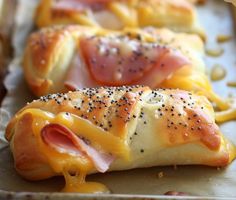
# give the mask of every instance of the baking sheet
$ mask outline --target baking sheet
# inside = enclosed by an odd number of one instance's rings
[[[88,179],[104,183],[109,187],[114,195],[110,196],[100,196],[95,198],[101,199],[105,198],[109,199],[121,197],[126,199],[133,197],[133,195],[162,195],[168,191],[179,191],[188,193],[194,196],[205,196],[204,199],[212,197],[231,198],[236,199],[236,160],[228,167],[223,169],[198,166],[178,166],[177,169],[173,167],[157,167],[145,169],[138,169],[120,172],[113,172],[104,174],[90,175]],[[34,199],[53,199],[66,198],[59,193],[51,194],[38,192],[55,192],[60,190],[63,186],[63,179],[59,177],[48,180],[36,182],[27,182],[17,175],[13,167],[13,161],[8,147],[3,138],[4,128],[11,116],[21,107],[27,102],[33,99],[22,77],[22,71],[20,67],[20,57],[22,50],[24,38],[31,27],[30,25],[32,17],[32,11],[34,4],[29,5],[29,0],[21,1],[26,4],[18,10],[23,13],[27,10],[27,24],[24,20],[25,15],[21,13],[17,25],[16,36],[14,39],[14,43],[17,48],[16,57],[10,66],[10,75],[6,78],[5,83],[9,92],[2,104],[0,119],[0,149],[0,178],[0,189],[4,191],[19,192],[37,192],[26,195],[34,196]],[[233,39],[229,42],[219,45],[224,49],[225,53],[219,58],[213,58],[207,57],[206,62],[209,70],[215,64],[222,64],[228,71],[226,79],[213,83],[214,88],[217,93],[226,98],[230,95],[236,95],[236,89],[226,87],[226,82],[236,80],[236,58],[235,54],[236,50],[236,38],[234,32],[234,26],[228,5],[220,0],[210,0],[205,7],[199,7],[199,12],[200,20],[206,28],[210,46],[216,44],[215,40],[217,35],[221,34],[232,35]],[[236,128],[236,122],[228,122],[221,126],[223,132],[236,144],[236,139],[234,131]],[[12,198],[21,199],[26,193],[14,193],[0,192],[0,197],[10,196]],[[84,195],[75,195],[65,194],[72,199],[85,199]],[[136,196],[137,199],[160,198],[164,198],[160,196]],[[159,172],[163,173],[163,178],[158,176]],[[31,6],[31,11],[29,8],[24,6]],[[88,200],[92,196],[87,196]],[[192,197],[194,200],[199,198]],[[120,196],[121,194],[126,196]]]
[[[38,0],[17,0],[17,4],[15,18],[15,24],[13,32],[12,42],[14,50],[14,59],[10,64],[8,68],[9,75],[5,78],[4,83],[5,86],[8,91],[8,93],[2,102],[2,106],[0,109],[0,149],[7,145],[7,144],[3,136],[4,134],[5,127],[7,123],[13,114],[29,100],[33,98],[30,94],[31,93],[24,88],[27,88],[24,82],[21,77],[22,77],[21,66],[21,59],[23,52],[24,46],[27,36],[33,27],[33,21],[34,11],[36,7]],[[12,12],[8,15],[13,14]]]

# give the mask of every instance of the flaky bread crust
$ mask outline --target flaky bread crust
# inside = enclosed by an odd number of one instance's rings
[[[233,145],[224,138],[216,124],[214,118],[214,112],[212,107],[208,100],[203,96],[199,96],[180,90],[151,90],[147,87],[136,86],[133,87],[86,89],[64,94],[49,95],[31,103],[18,112],[8,125],[6,132],[6,137],[10,142],[15,161],[15,166],[18,172],[25,178],[32,180],[42,179],[60,174],[62,171],[53,171],[48,162],[48,158],[40,149],[36,138],[41,136],[35,136],[33,127],[36,123],[40,123],[41,118],[30,111],[31,108],[47,112],[47,115],[54,116],[66,112],[66,116],[74,115],[89,121],[94,126],[99,127],[108,133],[120,139],[127,145],[130,150],[130,159],[126,160],[118,156],[109,168],[110,171],[145,167],[169,165],[192,165],[196,164],[212,166],[225,166],[230,163],[235,156]],[[95,168],[90,171],[90,173],[97,172]],[[97,141],[90,140],[92,145]]]

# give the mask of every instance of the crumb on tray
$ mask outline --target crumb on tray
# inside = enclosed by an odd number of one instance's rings
[[[212,69],[211,72],[210,76],[212,81],[218,81],[223,79],[223,77],[224,79],[226,75],[226,71],[225,69],[222,65],[218,64],[215,64]]]

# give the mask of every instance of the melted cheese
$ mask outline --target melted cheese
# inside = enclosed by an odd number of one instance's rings
[[[94,166],[91,160],[87,156],[81,155],[71,155],[63,152],[59,152],[47,145],[42,141],[41,135],[41,131],[47,124],[52,123],[60,124],[65,126],[78,135],[85,137],[90,140],[92,144],[99,148],[103,151],[111,153],[116,156],[123,158],[129,158],[129,149],[126,143],[119,138],[113,135],[94,125],[89,121],[72,114],[68,115],[63,112],[56,115],[43,111],[39,109],[26,109],[17,116],[17,119],[21,118],[24,114],[29,113],[33,114],[33,120],[32,127],[33,133],[37,138],[39,146],[41,152],[45,154],[48,159],[49,164],[56,174],[63,174],[65,178],[66,185],[63,191],[68,192],[77,192],[88,193],[107,192],[108,190],[105,186],[99,183],[90,182],[86,182],[85,179],[86,174],[94,170]],[[72,176],[71,173],[75,173],[77,175]]]
[[[90,17],[83,14],[78,13],[78,14],[73,15],[73,19],[77,22],[82,25],[87,25],[95,27],[96,27],[100,26],[95,22],[91,16]]]
[[[27,109],[22,112],[17,118],[19,118],[25,114],[26,113],[30,113],[36,118],[32,128],[33,128],[35,134],[40,134],[41,129],[46,125],[49,123],[54,123],[63,125],[70,129],[70,130],[76,134],[84,137],[89,140],[91,140],[91,142],[96,141],[95,147],[97,145],[99,145],[102,149],[102,150],[106,151],[120,157],[128,159],[129,157],[129,149],[127,145],[127,144],[118,137],[115,136],[105,131],[101,128],[96,126],[88,120],[84,119],[72,114],[68,116],[65,112],[59,113],[58,115],[54,115],[45,111],[39,110],[41,109]]]
[[[68,173],[69,172],[65,170],[63,173],[63,174],[65,178],[65,182],[66,184],[62,191],[65,192],[70,192],[89,193],[107,193],[109,192],[108,188],[104,185],[100,183],[92,182],[85,182],[86,173],[81,172],[80,174],[76,174],[73,176]]]
[[[126,7],[128,6],[124,4],[119,2],[112,2],[109,7],[111,11],[115,13],[121,20],[123,22],[124,26],[129,27],[137,27],[137,14],[135,10],[132,10],[132,8]]]
[[[229,104],[226,102],[228,101],[225,101],[221,98],[215,93],[211,90],[206,92],[203,94],[209,98],[209,100],[210,100],[216,104],[216,106],[222,110],[230,109],[228,108],[230,107]]]
[[[227,121],[234,120],[236,119],[236,108],[231,108],[225,111],[220,112],[216,112],[216,120],[218,123],[222,123]]]
[[[187,78],[183,79],[181,74],[179,75],[178,73],[174,74],[173,75],[173,76],[166,80],[161,84],[162,87],[169,88],[179,88],[183,90],[191,91],[191,90],[195,89],[198,91],[197,94],[206,96],[210,101],[215,103],[217,107],[221,110],[225,110],[229,108],[230,107],[227,101],[226,101],[220,97],[213,91],[211,86],[209,82],[207,77],[203,73],[199,73],[195,71],[192,75]],[[181,70],[178,71],[181,72]]]

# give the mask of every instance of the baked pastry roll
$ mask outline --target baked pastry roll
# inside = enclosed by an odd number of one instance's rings
[[[126,27],[143,27],[147,26],[166,27],[170,28],[176,31],[196,33],[204,36],[204,32],[202,28],[198,23],[198,19],[194,5],[190,2],[193,0],[125,0],[127,1],[119,0],[45,0],[41,0],[40,4],[36,13],[36,23],[38,27],[41,27],[58,24],[76,24],[93,26],[116,30],[122,29]]]
[[[214,120],[214,113],[211,103],[203,96],[195,95],[185,91],[161,89],[155,90],[142,86],[123,87],[87,88],[73,92],[53,94],[43,97],[28,104],[16,114],[7,127],[5,136],[10,143],[15,162],[15,167],[19,174],[28,180],[39,180],[59,175],[65,175],[66,185],[63,191],[72,192],[103,192],[107,189],[101,184],[85,182],[85,175],[92,173],[146,167],[172,165],[191,165],[226,166],[235,158],[235,147],[224,138]]]
[[[228,106],[223,102],[213,93],[208,79],[205,74],[205,66],[202,57],[204,53],[203,43],[199,37],[194,35],[175,33],[165,29],[156,29],[152,28],[140,29],[126,29],[122,31],[110,31],[98,28],[79,26],[62,26],[44,29],[31,35],[28,41],[23,62],[25,76],[29,86],[35,95],[39,96],[51,93],[64,92],[68,89],[103,86],[140,85],[146,85],[152,87],[178,88],[190,91],[201,91],[217,104],[222,110]]]

